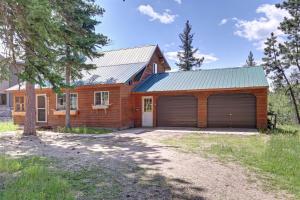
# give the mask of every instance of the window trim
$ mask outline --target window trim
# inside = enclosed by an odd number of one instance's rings
[[[70,111],[78,111],[79,110],[78,101],[78,93],[70,93],[70,96],[72,94],[76,94],[76,101],[77,99],[76,104],[76,110],[71,110],[70,108]],[[56,94],[56,109],[54,110],[59,111],[66,111],[66,109],[62,110],[58,110],[58,94]],[[65,94],[67,93],[63,93],[61,94]],[[71,101],[71,98],[70,99]]]
[[[36,122],[39,123],[47,123],[48,121],[48,110],[47,105],[48,107],[47,102],[47,95],[45,94],[36,94]],[[38,108],[38,96],[44,96],[45,98],[45,109],[44,107],[45,111],[45,121],[39,121],[38,118],[38,110],[40,109],[44,109],[42,108]]]
[[[26,112],[26,97],[24,96],[14,96],[14,110],[13,108],[14,112],[15,113],[19,113]],[[16,103],[16,98],[21,98],[19,97],[23,97],[24,101],[24,103],[22,104],[24,104],[23,108],[25,109],[23,110],[17,111],[16,108],[17,108]]]
[[[109,106],[110,104],[110,92],[108,91],[94,91],[94,106]],[[96,95],[97,93],[101,93],[101,102],[102,100],[102,94],[103,92],[107,92],[108,94],[108,104],[104,104],[96,105]]]

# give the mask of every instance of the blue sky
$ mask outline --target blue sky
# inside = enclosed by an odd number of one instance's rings
[[[287,13],[274,7],[274,4],[280,2],[271,0],[212,0],[207,1],[191,0],[127,0],[124,2],[121,0],[99,0],[96,2],[106,10],[102,20],[102,24],[97,27],[97,31],[107,35],[111,40],[110,46],[105,47],[105,50],[139,46],[147,44],[158,44],[167,57],[174,71],[177,68],[175,64],[176,56],[176,52],[180,43],[178,36],[182,31],[186,20],[190,20],[195,34],[193,46],[199,49],[197,56],[204,56],[206,58],[203,68],[213,68],[236,67],[243,65],[250,50],[252,50],[258,63],[263,54],[263,43],[268,35],[273,31],[280,36],[282,33],[276,29],[280,22]]]

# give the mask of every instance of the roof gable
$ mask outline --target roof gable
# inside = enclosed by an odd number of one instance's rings
[[[145,46],[140,47],[130,48],[108,51],[103,52],[103,56],[94,59],[87,62],[97,65],[96,69],[85,72],[83,72],[83,78],[76,83],[79,85],[104,84],[124,83],[131,79],[135,75],[141,71],[150,61],[155,52],[158,47],[157,45],[151,45]]]

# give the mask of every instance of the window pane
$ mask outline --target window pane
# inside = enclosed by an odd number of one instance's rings
[[[77,94],[71,94],[70,98],[71,96],[70,100],[71,98],[70,103],[71,110],[77,110]]]
[[[16,109],[15,107],[16,111],[21,111],[21,109],[20,104],[16,104]]]
[[[101,105],[101,93],[95,93],[95,105]]]
[[[25,111],[24,98],[25,97],[15,97],[15,111],[20,112],[21,112]]]
[[[0,94],[0,105],[6,105],[7,104],[7,100],[6,102],[7,98],[6,94]]]
[[[36,110],[38,111],[38,121],[41,121],[42,122],[46,121],[46,110],[44,109],[40,109]]]
[[[102,92],[102,103],[101,101],[102,105],[108,105],[109,103],[109,99],[108,95],[109,97],[108,92]]]
[[[65,106],[66,96],[65,94],[61,95],[57,95],[57,110],[65,110]]]
[[[150,98],[145,98],[144,101],[144,112],[152,112],[152,99]]]
[[[40,108],[45,108],[46,104],[45,106],[45,99],[46,101],[45,96],[38,96],[37,100],[38,98],[37,102],[38,100],[37,105],[37,107]]]
[[[16,103],[20,103],[20,97],[15,97],[15,101]]]

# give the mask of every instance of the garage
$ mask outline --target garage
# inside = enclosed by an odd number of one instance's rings
[[[157,126],[164,127],[197,127],[197,98],[194,96],[182,95],[184,96],[162,96],[158,97],[157,104]]]
[[[208,111],[208,120],[207,118],[208,127],[218,127],[241,128],[256,128],[256,97],[251,94],[215,94],[208,97],[208,103],[207,107]]]

